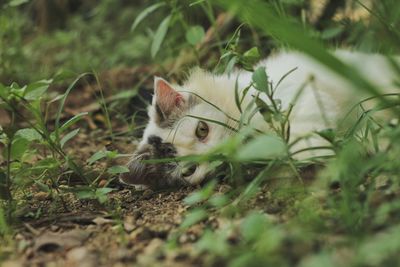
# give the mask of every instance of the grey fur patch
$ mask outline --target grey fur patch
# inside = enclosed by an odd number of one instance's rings
[[[137,150],[127,165],[130,172],[121,174],[120,179],[125,183],[130,184],[150,186],[152,188],[163,188],[177,186],[185,184],[183,180],[175,175],[175,170],[179,167],[177,163],[173,161],[164,163],[148,163],[143,161],[153,159],[172,158],[176,156],[176,150],[172,143],[164,143],[160,137],[152,135],[148,138],[147,143]]]

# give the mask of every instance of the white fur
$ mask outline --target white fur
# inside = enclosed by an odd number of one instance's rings
[[[323,66],[304,55],[297,52],[280,52],[261,62],[260,66],[265,66],[270,80],[275,85],[287,73],[294,68],[298,68],[285,78],[276,91],[275,98],[280,99],[285,110],[305,83],[304,88],[296,102],[290,117],[291,127],[291,141],[299,137],[311,135],[308,139],[298,143],[291,149],[296,150],[312,146],[326,145],[326,141],[316,135],[312,135],[313,131],[336,127],[337,122],[350,107],[365,96],[350,85],[347,81],[328,70]],[[187,99],[191,93],[195,93],[218,107],[231,117],[239,119],[240,113],[235,103],[235,83],[238,78],[239,88],[243,89],[251,83],[251,73],[244,71],[218,76],[196,69],[182,85],[173,85],[173,87]],[[194,136],[198,120],[187,116],[182,119],[173,130],[162,129],[154,122],[155,112],[154,105],[149,108],[150,122],[145,130],[141,146],[145,143],[149,135],[158,135],[166,142],[173,143],[177,150],[177,155],[182,156],[207,152],[229,136],[232,132],[217,124],[208,123],[210,131],[205,141],[201,142]],[[339,59],[354,67],[368,80],[372,83],[387,91],[393,88],[394,74],[384,56],[339,50],[334,53]],[[223,122],[235,127],[236,123],[207,103],[202,102],[189,111],[187,114]],[[201,164],[193,175],[186,178],[189,183],[195,184],[201,182],[209,170],[208,164]],[[271,130],[268,125],[263,119],[261,115],[257,114],[252,121],[252,126],[267,132]],[[256,93],[255,89],[251,88],[241,107],[246,107]],[[298,156],[303,158],[311,155],[304,153]],[[314,82],[307,82],[312,76]]]

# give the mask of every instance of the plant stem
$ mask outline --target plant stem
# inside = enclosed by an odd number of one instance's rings
[[[12,205],[13,197],[11,191],[11,165],[10,167],[11,162],[11,158],[12,140],[14,138],[10,137],[8,141],[7,148],[7,171],[6,180],[7,200],[7,219],[10,223],[11,220],[12,214]],[[11,116],[11,129],[15,128],[14,127],[15,119],[15,115],[12,111]]]

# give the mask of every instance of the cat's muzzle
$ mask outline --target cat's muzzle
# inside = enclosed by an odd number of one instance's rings
[[[170,143],[163,143],[159,137],[150,137],[147,144],[142,145],[133,155],[127,165],[129,172],[120,174],[120,180],[124,183],[134,185],[139,185],[154,188],[163,188],[181,185],[183,182],[178,174],[177,169],[179,167],[178,163],[174,161],[160,163],[154,162],[149,162],[150,160],[155,159],[172,158],[176,156],[176,148]]]

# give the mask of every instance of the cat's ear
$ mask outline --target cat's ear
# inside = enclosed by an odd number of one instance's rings
[[[182,95],[174,89],[172,85],[165,80],[159,77],[154,77],[154,94],[153,105],[155,105],[156,111],[160,117],[161,115],[162,119],[168,118],[172,114],[174,110],[181,107],[185,101]]]

